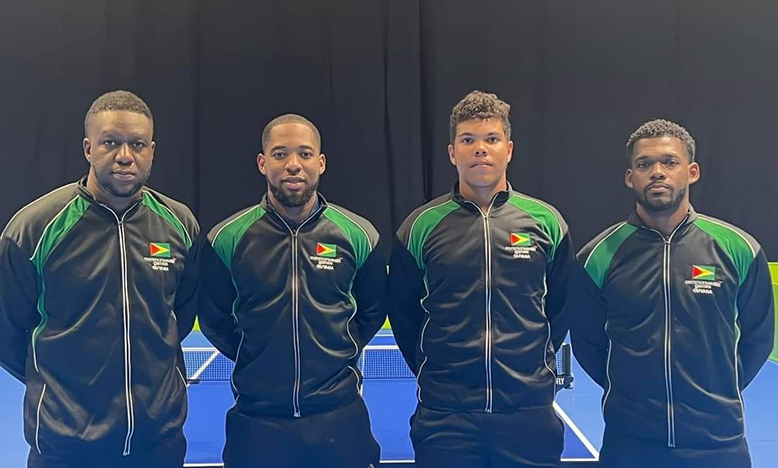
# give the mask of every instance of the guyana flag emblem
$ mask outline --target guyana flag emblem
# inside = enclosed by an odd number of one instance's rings
[[[337,253],[337,245],[333,244],[317,243],[316,248],[316,255],[321,257],[330,258],[335,258]]]
[[[527,247],[531,246],[531,239],[530,234],[524,233],[510,233],[510,240],[511,246],[518,246]]]
[[[171,258],[171,252],[169,243],[155,243],[151,242],[150,245],[150,256],[160,258]]]
[[[716,281],[715,273],[716,269],[714,266],[700,265],[692,265],[692,280]]]

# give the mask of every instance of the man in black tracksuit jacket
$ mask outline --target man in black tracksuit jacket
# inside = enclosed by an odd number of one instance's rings
[[[397,343],[418,382],[418,407],[411,424],[411,437],[419,467],[558,467],[563,446],[563,425],[554,412],[556,369],[555,353],[568,333],[563,314],[568,271],[575,263],[568,227],[558,212],[547,204],[512,190],[506,179],[506,169],[511,157],[509,106],[494,95],[474,91],[454,107],[451,118],[450,161],[457,167],[459,178],[452,191],[415,210],[399,228],[392,253],[390,280],[392,302],[390,319]]]
[[[755,239],[741,229],[714,218],[696,213],[689,203],[687,186],[699,179],[699,168],[694,161],[694,141],[684,128],[662,119],[643,124],[629,139],[626,152],[630,163],[625,182],[635,191],[638,201],[636,211],[624,222],[612,226],[589,242],[578,255],[581,266],[571,282],[573,295],[569,300],[574,355],[590,376],[605,390],[602,405],[606,426],[601,456],[602,467],[657,467],[741,468],[751,466],[744,430],[742,390],[752,381],[772,350],[774,327],[772,287],[765,254]]]
[[[180,341],[192,328],[198,302],[198,254],[201,244],[197,222],[187,207],[145,186],[154,153],[152,114],[136,95],[122,91],[105,94],[94,102],[86,117],[85,155],[91,166],[87,178],[54,190],[23,208],[12,219],[0,237],[0,364],[26,386],[24,405],[26,441],[31,445],[28,467],[64,468],[105,467],[181,468],[186,449],[182,428],[187,413],[185,371]]]
[[[291,114],[275,118],[263,131],[263,152],[258,157],[258,167],[268,180],[268,193],[258,205],[242,210],[214,227],[208,237],[213,247],[206,249],[204,262],[209,286],[206,303],[200,315],[201,329],[218,350],[236,363],[232,379],[237,404],[227,413],[227,439],[223,458],[226,467],[268,466],[276,468],[306,466],[353,468],[378,467],[380,449],[372,436],[366,408],[361,396],[362,376],[357,366],[358,355],[385,321],[386,261],[376,246],[380,236],[368,221],[326,200],[315,190],[326,165],[317,128],[305,118]]]

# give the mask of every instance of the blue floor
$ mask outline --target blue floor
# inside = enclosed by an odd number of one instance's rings
[[[370,413],[373,432],[382,449],[382,462],[413,462],[413,450],[408,435],[408,421],[416,406],[416,385],[414,380],[365,380],[364,397]],[[223,420],[233,401],[229,382],[203,382],[190,386],[190,413],[185,429],[190,449],[187,455],[186,463],[219,463],[224,440]],[[564,459],[583,460],[594,460],[592,455],[570,427],[566,424]]]
[[[743,393],[746,416],[746,433],[751,452],[754,468],[778,468],[778,364],[769,360],[755,379]]]
[[[374,380],[368,378],[364,383],[363,393],[371,418],[373,432],[382,449],[382,461],[409,462],[413,461],[413,450],[408,434],[410,417],[416,407],[416,382],[411,379]],[[203,382],[190,385],[190,412],[185,428],[189,444],[186,463],[219,463],[224,440],[224,418],[233,401],[229,382]],[[578,460],[596,460],[597,448],[586,440],[587,436],[568,415],[569,407],[574,408],[578,400],[575,395],[581,393],[589,395],[597,411],[594,423],[590,424],[591,436],[598,438],[603,426],[599,414],[599,405],[594,383],[588,380],[588,390],[586,383],[574,390],[564,390],[559,393],[557,411],[565,422],[565,448],[562,459]],[[194,333],[185,340],[184,345],[189,348],[211,347],[201,334]],[[396,344],[390,332],[382,332],[371,341],[371,346],[392,346]]]
[[[778,468],[778,405],[775,398],[778,393],[778,365],[769,361],[754,381],[744,393],[748,438],[752,454],[754,468]],[[407,437],[407,422],[415,404],[413,381],[405,381],[397,385],[391,381],[366,381],[365,394],[374,423],[375,436],[382,441],[384,457],[402,458],[409,454],[410,443]],[[223,416],[231,404],[230,388],[223,382],[204,382],[191,386],[192,396],[190,414],[186,427],[190,450],[187,456],[188,461],[210,459],[220,454],[224,435]],[[24,468],[29,448],[24,440],[22,432],[22,403],[24,387],[4,371],[0,371],[0,452],[3,466]],[[600,447],[603,424],[599,407],[601,391],[574,363],[576,389],[561,391],[557,397],[558,405],[596,450]],[[382,403],[391,398],[396,403],[389,405]],[[577,453],[586,453],[579,444]],[[188,341],[187,346],[199,346]],[[567,443],[576,441],[568,437]],[[568,434],[574,430],[568,426]],[[377,425],[375,421],[386,421]]]

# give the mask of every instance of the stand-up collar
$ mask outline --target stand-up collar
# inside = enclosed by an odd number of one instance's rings
[[[454,182],[451,192],[451,198],[464,207],[468,209],[476,209],[473,205],[475,202],[469,200],[462,196],[459,187],[459,183],[458,180]],[[507,183],[507,189],[496,193],[492,203],[492,206],[496,208],[507,202],[512,191],[512,187],[509,181]]]
[[[686,226],[691,224],[697,219],[698,215],[691,204],[690,206],[687,215],[682,221],[679,227],[675,229],[682,229]],[[632,213],[630,215],[627,219],[627,223],[635,226],[641,228],[645,228],[649,229],[637,214],[636,210],[633,209]]]
[[[85,175],[76,183],[77,189],[80,195],[90,203],[101,207],[108,208],[112,211],[116,212],[115,209],[96,199],[92,193],[88,189],[86,185],[87,180],[87,176]],[[120,214],[128,211],[134,208],[141,200],[143,192],[146,188],[145,184],[138,192],[141,196],[134,200],[133,204],[129,205],[127,209],[118,213]]]
[[[296,222],[285,217],[277,211],[270,201],[266,193],[261,200],[260,205],[262,208],[274,214],[285,221],[290,227],[297,227],[302,222]],[[327,205],[327,202],[323,195],[317,191],[316,194],[316,200],[308,217],[304,218],[304,221],[313,218],[318,217]]]

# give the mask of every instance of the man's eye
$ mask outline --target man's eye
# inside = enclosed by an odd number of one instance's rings
[[[468,144],[472,143],[473,139],[470,137],[465,137],[460,140],[462,144],[463,143]]]
[[[313,156],[312,152],[308,151],[304,151],[300,153],[301,157],[305,158],[303,159],[307,159]]]
[[[107,146],[115,146],[116,144],[117,143],[113,140],[109,140],[111,139],[107,140],[103,140],[105,141],[103,143]]]
[[[674,167],[678,165],[679,164],[678,161],[674,160],[670,160],[665,163],[667,166]]]
[[[285,153],[281,152],[274,152],[272,155],[274,158],[279,159],[283,158],[285,155]]]
[[[134,148],[138,149],[142,149],[146,147],[146,144],[143,142],[134,142],[133,145]]]
[[[496,137],[490,137],[486,140],[490,143],[495,143],[499,141],[500,140]]]

